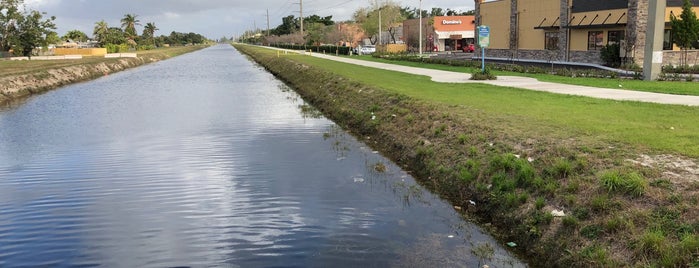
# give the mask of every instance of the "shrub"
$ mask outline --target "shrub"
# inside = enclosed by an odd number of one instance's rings
[[[483,71],[481,71],[479,70],[473,73],[470,79],[473,80],[496,80],[497,78],[496,76],[492,74],[489,68],[487,68]]]
[[[608,44],[610,45],[606,45],[601,49],[600,53],[600,56],[605,65],[611,67],[618,67],[621,65],[620,48],[619,44]]]
[[[591,239],[596,239],[603,230],[601,226],[597,225],[589,225],[584,227],[580,230],[580,234],[584,237]]]
[[[609,192],[617,192],[626,193],[636,197],[642,196],[645,192],[648,186],[648,182],[644,177],[639,174],[635,172],[627,173],[623,174],[619,172],[615,171],[611,171],[603,174],[600,180],[602,187],[606,189]]]
[[[535,202],[535,206],[537,210],[542,209],[545,205],[545,199],[542,197],[538,197]]]
[[[667,243],[666,238],[661,231],[646,231],[640,239],[639,242],[639,247],[642,252],[648,255],[655,256],[660,256],[667,247]]]

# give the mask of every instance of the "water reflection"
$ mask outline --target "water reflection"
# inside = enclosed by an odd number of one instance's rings
[[[473,243],[497,243],[474,226],[462,220],[448,204],[416,185],[411,176],[322,117],[288,88],[228,46],[219,46],[30,98],[23,105],[6,108],[0,113],[0,267],[38,266],[172,267],[177,266],[289,267],[424,266],[477,266],[479,261],[470,251]],[[509,267],[510,256],[503,248],[495,247],[491,267]]]

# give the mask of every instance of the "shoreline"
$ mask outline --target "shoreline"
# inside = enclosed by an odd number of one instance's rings
[[[699,182],[686,178],[664,177],[669,167],[633,160],[653,153],[642,147],[620,142],[608,143],[592,138],[563,138],[544,134],[532,136],[507,133],[507,118],[493,117],[476,109],[414,98],[334,73],[316,60],[292,57],[279,57],[263,48],[235,44],[236,49],[289,85],[307,101],[330,119],[411,173],[422,185],[449,202],[467,218],[472,218],[503,244],[515,242],[511,250],[533,267],[565,267],[688,266],[699,261],[699,224],[694,207],[699,203]],[[666,155],[671,160],[678,163],[676,156]],[[663,154],[650,157],[661,158]]]
[[[206,46],[193,46],[174,53],[169,53],[166,51],[160,51],[139,55],[135,58],[109,58],[96,62],[78,63],[73,65],[60,67],[51,67],[34,71],[29,73],[11,75],[0,77],[0,105],[7,104],[34,95],[39,94],[71,84],[92,80],[107,75],[151,63],[157,62],[205,48]],[[79,60],[68,60],[71,61],[81,61]]]

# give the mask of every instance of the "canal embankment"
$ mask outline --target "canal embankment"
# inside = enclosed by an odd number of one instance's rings
[[[79,59],[55,60],[47,61],[39,60],[17,61],[0,61],[0,97],[0,104],[61,87],[69,84],[86,81],[142,65],[159,61],[206,47],[207,46],[190,46],[186,47],[176,47],[138,53],[136,57],[109,58],[97,57],[87,57]]]
[[[395,87],[416,87],[427,84],[428,79],[377,71],[369,71],[377,74],[372,83],[370,78],[359,79],[351,77],[367,67],[326,67],[335,64],[302,56],[281,56],[260,47],[235,46],[294,88],[300,95],[331,119],[411,172],[427,187],[449,201],[467,217],[472,217],[536,267],[559,267],[690,266],[699,262],[699,226],[697,206],[699,202],[699,182],[695,158],[670,150],[653,150],[642,144],[610,138],[608,134],[600,136],[584,136],[597,130],[561,130],[560,127],[576,129],[572,126],[549,125],[547,117],[560,117],[564,114],[539,115],[536,121],[522,115],[493,114],[472,105],[427,100],[416,96],[426,96],[425,89],[415,88],[409,96],[377,85],[386,80],[397,81]],[[695,108],[677,107],[583,99],[508,90],[493,98],[499,100],[509,97],[547,99],[552,103],[574,104],[591,109],[590,105],[614,106],[626,113],[649,109],[659,112],[670,111],[688,117],[697,116]],[[429,90],[441,90],[446,97],[453,85],[441,84]],[[482,96],[475,90],[460,97],[475,98]],[[340,74],[339,68],[352,69]],[[566,108],[559,112],[575,112]]]

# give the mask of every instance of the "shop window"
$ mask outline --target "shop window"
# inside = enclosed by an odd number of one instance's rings
[[[588,50],[600,50],[603,46],[603,32],[601,31],[589,31],[588,34]]]
[[[607,44],[609,45],[616,44],[620,44],[625,38],[625,31],[621,30],[619,31],[609,31],[608,33]]]
[[[667,29],[664,30],[663,43],[663,50],[673,50],[672,35],[672,34],[671,30]]]
[[[545,35],[545,49],[550,50],[557,50],[558,48],[559,37],[558,36],[558,32],[546,32]]]

